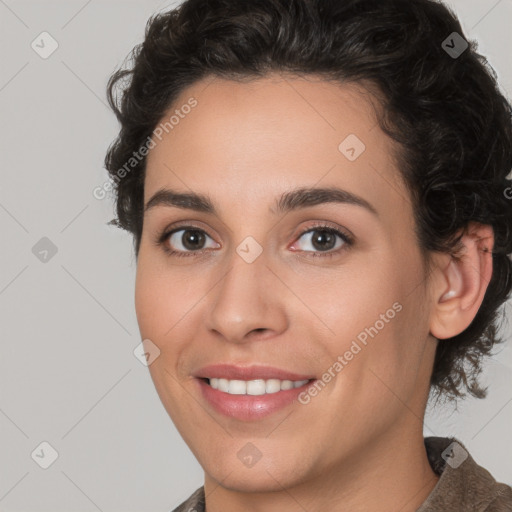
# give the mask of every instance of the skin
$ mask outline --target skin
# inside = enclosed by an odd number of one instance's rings
[[[430,467],[423,442],[423,421],[437,340],[461,332],[476,314],[492,272],[489,255],[481,247],[492,248],[492,230],[475,224],[464,238],[468,255],[455,266],[449,255],[433,255],[429,273],[414,233],[412,205],[393,158],[394,143],[377,127],[378,101],[360,86],[329,83],[316,78],[272,74],[249,83],[207,78],[185,89],[169,113],[194,97],[199,103],[149,152],[145,182],[145,203],[161,188],[209,195],[219,215],[160,205],[146,211],[137,267],[136,284],[136,312],[142,338],[152,340],[161,353],[149,367],[158,395],[175,425],[204,470],[207,512],[326,510],[415,512],[439,480]],[[403,307],[306,406],[297,402],[259,421],[241,421],[218,414],[202,397],[194,373],[205,364],[269,365],[320,378],[365,328],[370,327],[397,302]],[[328,203],[279,214],[268,211],[277,198],[295,187],[340,187],[371,203],[377,216],[359,205]],[[189,257],[170,256],[156,242],[161,233],[179,224],[192,224],[207,234],[203,252]],[[353,235],[354,244],[327,250],[336,255],[331,258],[312,244],[311,234],[300,235],[318,220]],[[367,148],[355,161],[349,161],[337,148],[349,134],[356,134]],[[250,235],[264,250],[250,265],[235,250]],[[236,455],[250,441],[261,453],[261,459],[249,469]],[[163,244],[176,250],[187,250],[169,237]],[[453,288],[448,300],[442,299]]]

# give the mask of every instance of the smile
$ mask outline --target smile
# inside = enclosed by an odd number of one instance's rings
[[[295,381],[290,380],[268,379],[267,380],[261,379],[251,380],[247,381],[243,380],[230,380],[226,378],[211,378],[206,380],[213,389],[218,390],[224,393],[235,395],[251,395],[255,396],[275,393],[301,387],[310,381],[308,379]]]

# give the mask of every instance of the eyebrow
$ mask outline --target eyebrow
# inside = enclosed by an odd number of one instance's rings
[[[378,217],[378,212],[368,201],[352,193],[336,187],[321,188],[311,187],[302,187],[283,193],[270,209],[271,213],[276,215],[300,209],[328,203],[338,203],[356,205],[367,210]],[[144,208],[144,214],[157,206],[166,206],[192,210],[210,214],[219,215],[211,199],[206,195],[195,193],[183,193],[164,188],[159,190],[149,199]]]

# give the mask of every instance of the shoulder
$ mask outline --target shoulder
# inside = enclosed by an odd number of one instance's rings
[[[484,512],[497,512],[512,511],[512,487],[508,486],[504,484],[497,483],[497,488],[495,498],[489,503],[488,507],[484,509]]]
[[[198,489],[186,500],[171,512],[205,512],[205,501],[204,488],[203,486]]]
[[[512,512],[512,488],[506,484],[497,482],[490,473],[473,459],[464,445],[454,437],[426,437],[425,445],[430,463],[433,469],[440,477],[435,487],[427,499],[417,512],[436,512],[440,510],[463,510],[467,512]]]

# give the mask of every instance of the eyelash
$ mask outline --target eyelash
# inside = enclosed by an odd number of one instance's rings
[[[316,252],[310,251],[303,251],[310,257],[332,258],[353,245],[354,241],[351,236],[329,225],[320,223],[309,227],[298,235],[297,240],[308,233],[316,231],[322,231],[336,235],[344,242],[341,248],[334,251],[320,251]],[[173,234],[179,231],[199,231],[212,238],[202,229],[192,225],[184,225],[175,227],[171,230],[166,230],[158,236],[155,242],[157,246],[161,247],[169,257],[196,257],[208,251],[208,249],[195,251],[177,251],[168,248],[165,242]]]

